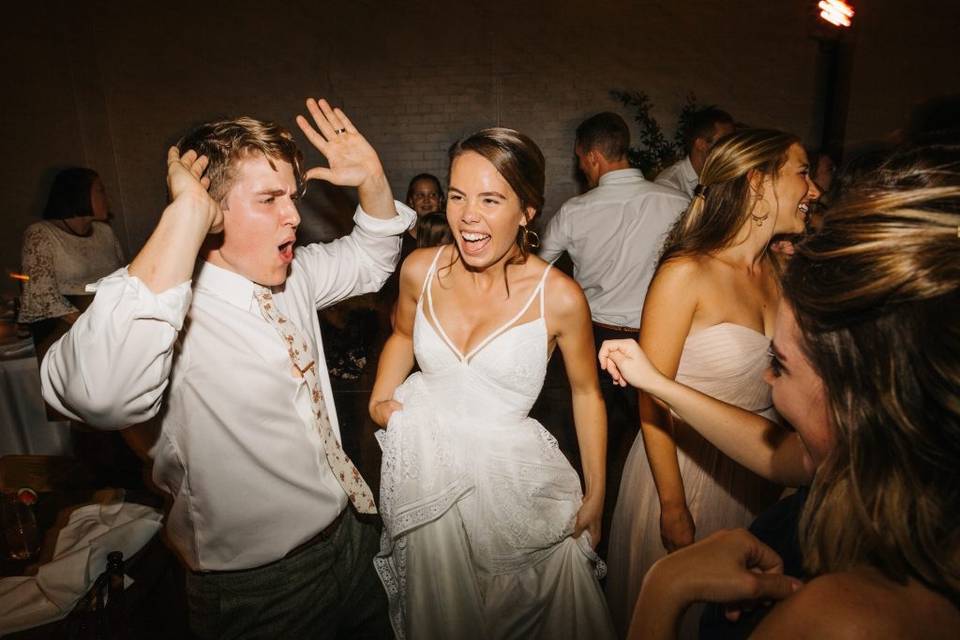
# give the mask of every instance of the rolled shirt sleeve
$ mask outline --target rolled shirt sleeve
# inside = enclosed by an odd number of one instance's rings
[[[388,219],[376,218],[367,214],[359,205],[354,216],[355,226],[350,234],[328,243],[319,243],[297,248],[296,268],[305,270],[305,275],[312,283],[314,301],[317,308],[327,307],[349,297],[379,290],[396,268],[400,255],[401,235],[414,224],[417,215],[411,208],[395,200],[397,215]]]
[[[192,282],[188,281],[157,294],[123,268],[97,282],[94,301],[63,338],[51,347],[40,366],[44,399],[59,412],[101,429],[119,429],[148,420],[159,412],[175,356],[175,345],[192,300]],[[397,215],[389,219],[374,218],[358,207],[354,219],[356,224],[351,234],[334,242],[298,248],[293,268],[301,270],[311,284],[311,293],[318,309],[350,296],[378,290],[396,267],[400,251],[400,235],[413,224],[417,216],[408,206],[396,202]],[[182,361],[178,367],[190,366]]]
[[[118,429],[147,420],[158,412],[169,379],[177,336],[183,325],[192,297],[190,280],[157,294],[123,268],[97,282],[95,300],[65,335],[50,348],[41,365],[41,379],[44,399],[58,411],[97,428]]]

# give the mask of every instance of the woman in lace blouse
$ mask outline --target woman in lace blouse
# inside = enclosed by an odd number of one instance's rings
[[[24,285],[20,303],[19,322],[29,324],[41,356],[48,346],[68,329],[93,297],[84,290],[87,285],[123,266],[124,258],[118,240],[108,223],[108,202],[103,184],[97,173],[91,169],[75,167],[61,170],[54,180],[43,216],[44,220],[30,225],[25,232],[22,248],[22,270],[29,278]]]

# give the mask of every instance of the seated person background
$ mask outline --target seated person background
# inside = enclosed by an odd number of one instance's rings
[[[43,214],[44,220],[30,225],[25,231],[22,248],[22,272],[30,278],[23,285],[18,322],[28,324],[34,337],[40,359],[52,343],[66,332],[92,298],[85,287],[121,267],[125,262],[119,242],[109,223],[109,204],[103,183],[96,172],[88,168],[75,167],[61,170],[54,179]]]

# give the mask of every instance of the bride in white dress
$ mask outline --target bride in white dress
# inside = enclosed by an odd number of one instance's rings
[[[599,539],[603,502],[606,435],[605,415],[597,379],[588,304],[576,282],[528,252],[531,233],[526,227],[543,205],[544,160],[532,140],[510,129],[486,129],[456,144],[452,150],[447,213],[455,244],[413,252],[403,265],[395,331],[384,347],[370,404],[371,417],[387,430],[378,434],[383,451],[380,510],[384,523],[381,551],[375,563],[389,597],[391,620],[398,638],[613,638],[613,630],[597,575],[604,569],[592,549]],[[560,347],[568,374],[586,489],[548,431],[527,415],[541,389],[553,347]],[[415,362],[422,370],[406,378]]]
[[[769,388],[763,379],[769,361],[768,352],[774,317],[780,296],[775,259],[768,250],[775,236],[802,233],[809,204],[821,195],[809,176],[806,153],[796,136],[771,130],[744,130],[721,139],[708,156],[693,201],[668,238],[644,305],[639,343],[653,365],[665,375],[727,403],[774,418]],[[781,487],[761,478],[727,457],[650,396],[640,393],[641,429],[625,465],[611,528],[607,596],[616,627],[622,635],[627,630],[644,575],[657,558],[722,528],[746,526],[779,496]],[[697,637],[699,609],[688,610],[680,633],[684,637]],[[737,429],[744,425],[731,423],[728,428]]]

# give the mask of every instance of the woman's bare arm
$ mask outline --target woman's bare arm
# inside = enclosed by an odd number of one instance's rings
[[[562,354],[571,388],[573,413],[585,482],[584,501],[577,515],[574,535],[578,537],[583,530],[589,531],[592,544],[596,545],[600,539],[605,487],[607,432],[605,405],[600,391],[595,358],[595,350],[589,306],[579,285],[569,277],[555,270],[548,277],[546,286],[549,291],[547,311],[548,327],[555,337]]]
[[[393,400],[393,394],[413,368],[415,361],[413,347],[413,328],[418,298],[431,261],[436,250],[419,250],[410,254],[401,266],[399,297],[397,303],[393,332],[386,342],[379,359],[376,377],[369,403],[369,410],[371,417],[380,427],[385,428],[392,412],[402,408],[399,402]]]
[[[780,484],[791,486],[801,486],[811,483],[814,469],[805,463],[809,458],[803,455],[803,446],[796,433],[759,415],[724,402],[668,378],[655,369],[635,340],[607,340],[601,347],[599,357],[603,368],[609,372],[618,384],[634,386],[666,403],[681,418],[730,458],[761,476]]]
[[[641,323],[640,344],[657,370],[670,379],[675,377],[685,341],[689,333],[697,306],[698,298],[696,286],[699,268],[693,261],[675,260],[663,265],[657,270],[646,297]],[[666,550],[671,551],[693,543],[695,534],[695,524],[689,511],[680,472],[669,409],[644,392],[639,397],[640,425],[645,448],[658,494],[661,510],[660,522],[662,539]]]

